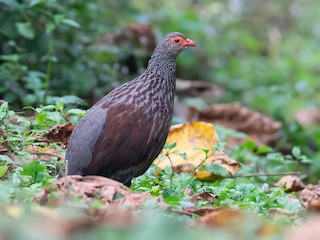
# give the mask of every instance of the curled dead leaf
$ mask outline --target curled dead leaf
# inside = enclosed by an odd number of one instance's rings
[[[198,202],[199,201],[206,201],[210,204],[212,204],[219,199],[218,198],[218,197],[209,192],[200,192],[202,193],[193,194],[191,197],[190,201],[194,203]]]
[[[105,35],[100,39],[99,43],[101,44],[110,45],[114,45],[118,46],[124,44],[132,44],[137,46],[148,51],[153,51],[156,45],[156,40],[155,35],[153,29],[150,25],[139,23],[131,23],[126,25],[119,28],[116,32],[112,32]]]
[[[281,187],[283,186],[286,188],[286,192],[294,192],[302,190],[305,186],[303,182],[296,176],[283,176],[278,182],[273,185],[277,187]]]
[[[209,206],[206,206],[198,208],[196,207],[184,207],[183,210],[184,211],[188,213],[200,215],[206,215],[212,213],[210,212],[214,212],[218,210],[217,209],[216,207]]]
[[[177,79],[176,82],[176,94],[179,96],[189,96],[194,97],[211,98],[215,98],[220,97],[224,94],[224,89],[220,86],[216,84],[207,82],[190,80],[181,79]]]
[[[319,183],[316,185],[308,184],[300,193],[299,197],[303,205],[307,208],[311,210],[313,210],[320,211],[320,183]]]
[[[189,122],[185,124],[173,125],[167,139],[167,143],[174,144],[174,147],[167,149],[165,148],[159,156],[154,162],[158,167],[159,169],[163,169],[167,166],[173,167],[173,169],[179,172],[186,171],[193,171],[203,165],[214,163],[223,167],[233,175],[240,167],[239,163],[229,157],[223,152],[213,149],[213,146],[220,141],[213,125],[205,122]]]
[[[41,191],[36,195],[35,200],[41,204],[58,205],[65,201],[66,201],[75,197],[81,197],[81,201],[85,203],[91,202],[95,200],[100,200],[106,206],[112,205],[113,206],[121,206],[125,205],[134,210],[139,209],[142,203],[150,197],[150,194],[146,193],[137,193],[131,191],[121,183],[111,179],[99,176],[86,176],[72,175],[70,176],[62,177],[55,181],[52,185]],[[54,201],[49,201],[51,192],[56,196]]]
[[[200,224],[204,224],[208,226],[215,227],[228,227],[229,225],[236,224],[240,226],[242,221],[243,215],[244,214],[240,212],[235,210],[227,209],[221,209],[217,208],[205,215],[200,217],[194,221],[194,225]]]
[[[208,107],[199,113],[199,120],[221,125],[228,128],[234,129],[237,131],[243,132],[247,134],[249,139],[253,140],[257,145],[268,145],[277,140],[278,132],[281,128],[281,123],[270,118],[262,113],[253,111],[243,106],[238,103],[233,103],[229,104],[215,104]],[[228,145],[239,144],[239,141],[244,141],[238,139],[232,138],[228,138]]]
[[[47,148],[42,148],[38,146],[29,146],[25,149],[30,153],[29,159],[31,160],[50,161],[52,156],[60,160],[61,159],[63,159],[63,156],[58,152],[56,148],[51,147]]]
[[[49,142],[60,142],[66,145],[71,134],[75,126],[75,125],[69,122],[61,125],[56,125],[49,129],[48,132],[43,135]]]

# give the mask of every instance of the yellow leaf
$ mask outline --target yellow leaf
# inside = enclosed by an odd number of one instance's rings
[[[179,172],[185,165],[188,170],[197,168],[201,165],[215,163],[227,169],[233,175],[239,168],[239,163],[231,159],[223,152],[219,151],[213,149],[213,146],[219,142],[219,138],[212,124],[203,122],[189,122],[184,124],[174,125],[171,129],[166,142],[171,145],[171,147],[163,149],[161,154],[156,158],[154,162],[158,167],[159,169],[163,169],[167,166],[171,166]],[[209,179],[213,177],[210,172],[205,173],[203,172],[199,176],[207,175]],[[190,163],[194,167],[190,168]]]

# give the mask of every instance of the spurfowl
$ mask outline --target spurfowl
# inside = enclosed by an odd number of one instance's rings
[[[146,69],[139,77],[116,88],[104,97],[93,106],[76,126],[69,140],[66,158],[68,165],[68,175],[97,175],[109,177],[130,186],[131,179],[144,173],[163,148],[167,137],[172,119],[175,89],[176,58],[185,48],[197,46],[194,42],[181,33],[175,32],[166,35],[156,47]]]

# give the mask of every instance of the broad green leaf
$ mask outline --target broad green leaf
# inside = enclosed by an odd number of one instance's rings
[[[249,140],[247,140],[247,142],[246,140],[244,144],[243,142],[243,146],[251,151],[254,151],[255,150],[257,146],[256,145],[253,141]]]
[[[66,114],[67,116],[72,114],[75,115],[80,116],[78,117],[83,117],[86,113],[86,111],[85,110],[77,109],[71,109],[67,111]]]
[[[301,149],[300,148],[295,146],[294,148],[293,146],[292,153],[292,154],[295,158],[299,158],[301,155]]]
[[[10,166],[0,166],[0,177],[2,177],[7,171],[9,167]]]
[[[1,54],[0,59],[8,62],[13,62],[15,63],[19,61],[20,59],[20,55],[16,54],[10,54],[8,55],[2,55]]]
[[[71,26],[76,28],[80,28],[80,24],[73,20],[65,18],[65,19],[62,20],[62,22],[63,24]]]
[[[4,102],[0,107],[0,120],[1,120],[7,115],[8,107],[8,102]]]
[[[13,164],[14,162],[13,161],[9,156],[5,155],[0,155],[0,161],[3,161],[7,163],[8,164]]]
[[[176,142],[172,143],[166,143],[164,147],[164,149],[172,150],[173,149],[177,146]]]
[[[217,164],[213,164],[215,163],[211,164],[208,164],[205,166],[206,170],[215,175],[220,176],[230,176],[230,173],[223,167]]]
[[[21,36],[27,39],[31,39],[30,40],[34,39],[35,35],[35,31],[32,25],[28,22],[17,22],[16,25],[18,31]]]
[[[46,0],[30,0],[28,4],[29,7],[32,7],[40,4],[45,3],[48,1]]]
[[[61,98],[64,100],[65,105],[69,104],[73,104],[83,106],[87,106],[85,107],[89,106],[87,102],[80,98],[74,95],[66,95]]]
[[[1,3],[5,5],[11,9],[14,10],[21,10],[21,6],[17,1],[13,0],[0,0],[0,4]]]
[[[56,27],[56,25],[52,22],[47,22],[46,26],[45,30],[46,28],[46,33],[51,33]]]

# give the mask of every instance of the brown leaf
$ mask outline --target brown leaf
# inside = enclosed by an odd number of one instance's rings
[[[210,204],[212,204],[219,199],[218,198],[218,197],[213,195],[212,193],[208,192],[200,192],[202,193],[194,194],[192,195],[190,201],[194,203],[198,202],[199,201],[206,201]]]
[[[279,187],[285,186],[286,190],[286,192],[294,192],[302,190],[305,186],[303,182],[296,176],[284,176],[275,184],[274,185],[274,186]]]
[[[204,164],[215,163],[220,165],[228,170],[233,175],[240,167],[239,163],[229,158],[225,153],[213,150],[213,146],[219,141],[218,136],[212,124],[201,122],[191,122],[181,125],[173,125],[166,141],[171,144],[175,143],[177,146],[170,150],[168,158],[166,155],[168,150],[164,149],[157,159],[153,162],[158,166],[159,169],[163,169],[167,166],[171,166],[179,172],[192,170]],[[202,149],[208,150],[208,151],[206,160],[206,154]],[[186,159],[182,157],[183,153],[188,158]]]
[[[69,122],[61,125],[56,125],[49,129],[48,132],[49,133],[44,134],[44,137],[51,142],[61,142],[66,145],[71,134],[75,126],[75,125]]]
[[[313,210],[320,211],[320,183],[319,183],[316,185],[308,184],[300,193],[299,197],[303,205],[307,208],[311,210]]]
[[[219,209],[217,208],[215,209],[209,213],[201,217],[200,217],[194,221],[194,224],[204,224],[208,226],[215,227],[227,227],[230,225],[234,224],[241,225],[243,214],[241,212],[229,209]]]
[[[210,98],[214,98],[221,97],[224,93],[224,89],[220,86],[219,85],[207,82],[190,80],[181,79],[177,79],[176,82],[176,94],[179,96],[188,96],[195,97]]]
[[[133,45],[151,52],[153,51],[156,45],[156,41],[155,36],[153,29],[150,25],[139,23],[130,23],[120,28],[115,32],[109,33],[102,37],[99,42],[101,44],[110,45],[114,45],[118,46],[124,44],[131,44]]]
[[[206,215],[211,213],[212,212],[218,211],[217,210],[217,208],[210,206],[207,206],[198,208],[194,207],[184,207],[183,210],[184,211],[188,213],[190,213],[200,215]]]
[[[281,123],[273,120],[269,117],[261,113],[250,110],[247,108],[242,106],[238,103],[233,103],[229,104],[215,104],[210,106],[199,113],[199,120],[202,121],[210,122],[214,124],[219,124],[225,127],[234,129],[237,131],[243,132],[247,134],[249,139],[253,140],[257,145],[268,145],[277,140],[277,136],[278,132],[281,128]],[[239,141],[244,141],[237,139],[231,138],[233,139],[228,139],[228,146],[235,144],[239,144]]]
[[[43,148],[38,146],[29,146],[25,149],[30,153],[29,159],[31,160],[50,161],[52,156],[58,159],[63,159],[63,156],[58,152],[56,148],[52,147]]]
[[[99,200],[103,202],[106,206],[111,205],[119,206],[124,205],[133,209],[139,209],[142,203],[151,196],[147,193],[137,193],[131,191],[121,183],[111,179],[99,176],[86,176],[72,175],[70,176],[63,177],[57,180],[49,187],[39,192],[36,197],[35,200],[41,204],[58,205],[67,200],[71,197],[81,197],[81,201],[85,203],[90,202],[94,200]],[[49,195],[52,193],[59,196],[53,201],[49,202]],[[117,199],[117,196],[121,198]]]

